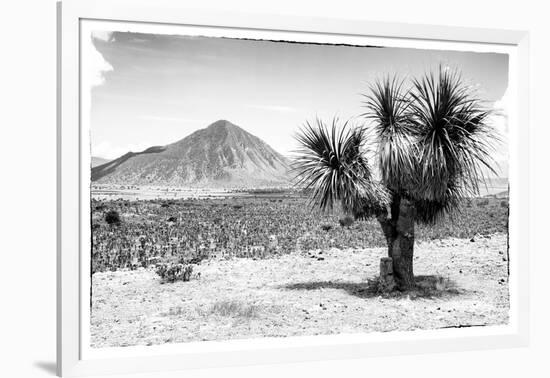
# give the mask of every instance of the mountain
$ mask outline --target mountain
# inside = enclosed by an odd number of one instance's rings
[[[92,168],[94,167],[108,163],[110,160],[99,157],[95,157],[93,155],[91,158],[91,164]]]
[[[289,167],[288,160],[260,139],[228,121],[220,120],[205,128],[197,131],[175,143],[164,146],[151,147],[139,153],[130,152],[108,163],[92,168],[91,177],[93,182],[129,185],[151,185],[214,188],[252,188],[282,186],[289,185]]]

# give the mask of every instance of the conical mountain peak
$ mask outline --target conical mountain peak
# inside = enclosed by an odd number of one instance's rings
[[[229,121],[221,119],[202,129],[198,130],[186,137],[169,145],[146,150],[141,153],[126,155],[109,163],[92,169],[92,181],[128,185],[151,185],[226,188],[249,188],[285,186],[289,183],[287,159],[274,150],[262,140]]]
[[[213,123],[207,127],[208,129],[225,128],[235,128],[242,129],[239,127],[227,120],[222,119]]]

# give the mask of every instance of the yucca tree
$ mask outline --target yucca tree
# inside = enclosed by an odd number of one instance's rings
[[[497,137],[488,122],[489,111],[470,87],[466,85],[457,71],[441,68],[414,80],[406,89],[403,81],[387,78],[374,84],[365,98],[365,118],[369,121],[366,127],[350,126],[347,122],[340,126],[335,119],[329,125],[318,119],[313,123],[306,122],[296,137],[301,147],[294,161],[297,184],[310,190],[312,204],[324,210],[333,208],[335,204],[340,203],[343,210],[358,219],[377,217],[387,241],[388,255],[392,261],[394,279],[399,291],[414,288],[413,258],[415,222],[434,224],[445,215],[457,210],[462,198],[478,195],[480,186],[484,184],[484,171],[493,170],[494,162],[491,157]]]

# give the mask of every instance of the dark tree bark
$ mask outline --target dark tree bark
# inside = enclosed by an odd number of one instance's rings
[[[406,199],[396,196],[392,200],[390,214],[383,215],[378,217],[380,223],[388,245],[388,257],[392,258],[393,273],[393,277],[397,286],[398,290],[405,291],[414,287],[413,259],[414,247],[414,234],[415,212],[414,205]]]

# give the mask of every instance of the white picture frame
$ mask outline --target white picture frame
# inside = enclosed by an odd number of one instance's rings
[[[59,376],[135,373],[257,364],[278,363],[416,353],[429,353],[526,346],[528,342],[529,312],[529,212],[528,189],[529,176],[528,67],[529,36],[527,32],[518,31],[367,22],[355,20],[327,19],[230,12],[202,11],[187,9],[176,0],[113,0],[106,2],[68,0],[58,4],[58,131],[57,138],[58,188],[57,245],[57,371]],[[303,35],[304,41],[316,38],[331,40],[342,38],[355,39],[399,40],[412,46],[444,43],[475,46],[494,46],[514,51],[509,71],[514,90],[515,108],[510,120],[510,322],[507,326],[450,329],[399,333],[321,336],[204,343],[190,347],[183,345],[133,348],[96,354],[86,352],[83,343],[86,339],[86,315],[83,310],[84,294],[87,289],[86,264],[83,258],[87,224],[81,220],[86,213],[88,176],[84,168],[88,163],[86,136],[81,120],[82,105],[80,71],[80,39],[82,24],[85,20],[189,26],[231,30],[235,33],[261,33],[267,35]]]

